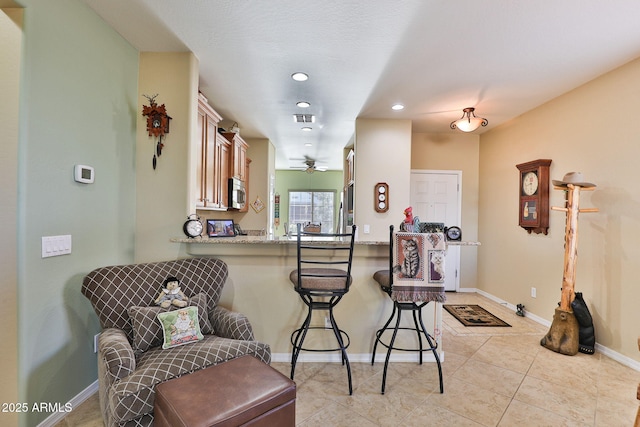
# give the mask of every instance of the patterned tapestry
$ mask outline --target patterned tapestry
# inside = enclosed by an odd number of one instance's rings
[[[396,301],[431,301],[444,302],[446,298],[444,291],[446,242],[443,233],[422,233],[394,232],[394,258],[392,299]]]

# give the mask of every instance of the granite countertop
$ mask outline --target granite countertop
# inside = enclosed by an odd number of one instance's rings
[[[296,238],[292,237],[288,238],[283,236],[281,237],[257,236],[246,236],[224,237],[210,238],[206,237],[196,238],[176,237],[169,240],[174,243],[201,244],[258,244],[281,245],[296,244]],[[376,246],[388,245],[389,241],[370,241],[356,240],[355,245]],[[446,245],[459,246],[481,246],[480,242],[464,241],[449,241]],[[328,244],[336,243],[334,239],[322,237],[305,238],[304,240],[318,242],[325,242]],[[341,242],[347,244],[347,239]]]
[[[185,238],[187,237],[172,238],[170,242],[178,243],[201,244],[259,244],[282,245],[296,244],[296,238],[260,236],[246,236],[224,237],[218,237],[210,238],[205,236],[200,238]],[[304,238],[305,241],[324,242],[328,244],[336,243],[335,239],[323,237],[314,237],[310,238]],[[355,245],[388,245],[388,241],[356,241]],[[338,243],[348,244],[348,240],[344,239]]]

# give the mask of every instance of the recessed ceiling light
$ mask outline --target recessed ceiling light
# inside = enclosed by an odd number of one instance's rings
[[[296,81],[305,81],[308,79],[308,75],[306,73],[300,72],[296,72],[291,75],[292,79],[293,79]]]
[[[301,108],[306,108],[310,107],[310,103],[305,101],[298,101],[296,105]]]
[[[310,127],[302,127],[301,130],[307,132],[311,131],[313,129]]]
[[[396,111],[403,110],[405,108],[404,105],[400,104],[394,104],[391,108]]]
[[[305,143],[304,145],[307,147],[311,147],[312,145],[312,143]]]

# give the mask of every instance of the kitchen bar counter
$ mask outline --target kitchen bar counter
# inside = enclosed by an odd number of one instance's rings
[[[296,268],[296,238],[283,239],[264,236],[238,236],[234,237],[204,238],[194,239],[176,237],[170,241],[184,246],[185,251],[192,256],[214,256],[226,262],[229,268],[229,276],[220,301],[221,305],[247,315],[251,321],[256,339],[268,343],[272,349],[274,361],[288,361],[290,357],[290,334],[301,322],[306,312],[304,304],[294,290],[289,278],[289,273]],[[351,345],[348,350],[351,361],[369,362],[375,330],[380,328],[393,308],[390,299],[373,279],[374,271],[389,268],[389,241],[355,241],[352,273],[353,279],[350,290],[334,311],[339,324],[351,336]],[[429,304],[424,313],[427,329],[432,330],[437,341],[441,344],[441,304]],[[340,362],[339,354],[303,352],[301,362],[307,358]],[[313,338],[309,337],[309,345],[316,343],[318,347],[329,347],[333,342],[326,342],[321,332]],[[478,246],[478,242],[447,242],[451,245]],[[401,358],[405,361],[413,360],[413,356],[393,354],[391,359]],[[312,319],[313,325],[324,325],[324,318]],[[442,355],[443,346],[438,348]]]
[[[249,244],[287,245],[296,244],[296,237],[283,237],[253,236],[236,236],[234,237],[218,237],[210,238],[206,237],[196,238],[188,238],[180,237],[172,238],[170,242],[177,243],[183,243],[200,245],[223,244],[240,244],[244,245]],[[389,241],[380,241],[356,240],[355,245],[369,246],[389,245]],[[448,241],[446,245],[465,246],[479,246],[481,242],[461,241]],[[306,241],[317,241],[330,243],[334,243],[333,239],[321,237],[302,237]],[[348,243],[348,239],[343,239],[344,244]]]
[[[296,244],[296,237],[284,238],[286,237],[250,236],[236,236],[234,237],[218,237],[210,238],[206,237],[198,238],[175,238],[171,239],[171,242],[179,243],[200,244],[259,244],[282,245]],[[330,243],[334,243],[334,239],[323,237],[303,237],[303,240],[310,241],[320,241]],[[384,242],[378,241],[357,241],[356,244],[361,245],[388,245],[388,241]],[[342,242],[348,243],[348,239],[343,239]]]

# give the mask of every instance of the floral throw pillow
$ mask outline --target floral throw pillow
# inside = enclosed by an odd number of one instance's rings
[[[166,312],[161,312],[157,316],[162,328],[164,338],[162,348],[167,349],[195,342],[203,339],[204,337],[200,329],[198,317],[198,308],[194,306],[188,306],[174,311]]]

